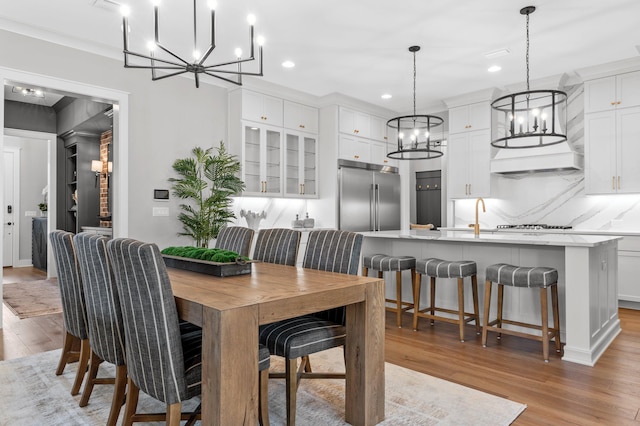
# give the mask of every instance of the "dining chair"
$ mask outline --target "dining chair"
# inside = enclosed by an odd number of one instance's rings
[[[254,230],[245,227],[235,226],[230,227],[228,226],[223,226],[220,230],[216,239],[215,248],[229,250],[238,253],[238,255],[248,257],[249,255],[251,244],[254,234]]]
[[[128,375],[128,388],[123,425],[130,425],[135,421],[166,421],[167,425],[178,425],[181,419],[199,419],[201,415],[181,414],[182,402],[201,394],[202,340],[201,330],[181,335],[177,310],[165,264],[156,244],[142,242],[131,239],[120,238],[107,241],[107,252],[112,262],[115,280],[120,298],[123,318]],[[140,390],[167,405],[166,414],[136,414]],[[261,415],[268,409],[266,385],[268,373],[261,373],[260,391],[259,410],[261,424],[268,424],[268,417]],[[269,353],[266,347],[259,350],[258,368],[268,372]]]
[[[259,337],[260,343],[267,346],[271,354],[285,358],[285,373],[270,373],[271,378],[285,378],[286,388],[287,425],[295,425],[296,409],[296,394],[300,379],[305,378],[344,378],[345,374],[327,373],[315,373],[311,371],[309,356],[314,353],[336,347],[344,346],[346,337],[346,307],[337,308],[305,316],[288,319],[260,327]],[[305,268],[357,275],[363,236],[349,231],[331,230],[322,230],[309,233],[303,264]],[[298,358],[302,359],[298,366]]]
[[[79,233],[73,238],[84,288],[84,293],[87,310],[88,331],[90,344],[92,351],[89,366],[89,373],[84,387],[79,405],[83,407],[87,405],[95,384],[115,384],[107,426],[114,426],[118,418],[124,397],[127,380],[127,368],[125,362],[124,333],[122,316],[118,294],[115,284],[111,263],[107,254],[106,246],[108,238],[97,234]],[[103,361],[116,365],[115,378],[97,378],[98,369]]]
[[[295,266],[301,237],[301,232],[296,230],[279,228],[265,229],[259,231],[253,253],[252,259],[266,262],[291,266]]]
[[[77,395],[80,390],[87,368],[91,351],[88,333],[84,292],[73,240],[74,233],[58,230],[54,230],[49,235],[58,275],[58,282],[60,290],[65,332],[62,351],[55,375],[61,375],[68,363],[78,361],[78,367],[71,391],[71,395]],[[79,346],[79,352],[75,349]]]

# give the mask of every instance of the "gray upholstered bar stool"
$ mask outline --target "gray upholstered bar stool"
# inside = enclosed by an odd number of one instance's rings
[[[498,339],[501,333],[543,341],[543,354],[545,362],[549,362],[549,341],[555,338],[556,352],[561,352],[560,329],[557,282],[558,278],[558,273],[556,269],[547,267],[522,267],[501,263],[488,266],[486,270],[484,313],[482,343],[486,347],[488,331],[498,332]],[[540,293],[541,311],[541,326],[504,319],[502,315],[504,286],[531,288],[538,288]],[[492,283],[498,283],[498,300],[497,319],[489,321],[490,304]],[[514,330],[501,328],[503,324],[509,324],[521,327],[541,330],[541,335],[525,333]],[[554,327],[549,329],[548,322],[548,309],[547,290],[550,286],[551,293]]]
[[[389,311],[395,312],[397,316],[397,324],[400,329],[402,326],[402,313],[413,308],[415,303],[406,302],[402,301],[402,271],[411,270],[411,275],[412,287],[415,276],[415,269],[416,261],[415,257],[409,256],[391,256],[383,254],[375,254],[375,255],[363,257],[363,265],[362,276],[368,276],[368,270],[371,269],[378,272],[378,278],[383,278],[383,272],[396,271],[396,299],[386,299],[386,302],[397,304],[395,308],[389,307],[385,308]]]
[[[413,324],[414,331],[418,329],[418,317],[429,318],[432,326],[436,320],[458,324],[460,341],[464,343],[464,327],[467,322],[475,321],[477,334],[480,334],[480,324],[478,312],[477,271],[476,261],[448,261],[435,258],[430,258],[416,261],[416,272],[414,288],[414,299],[416,307],[414,311]],[[458,310],[448,309],[435,306],[436,288],[436,278],[457,278],[458,288]],[[430,277],[430,306],[421,310],[419,306],[422,274]],[[471,277],[471,282],[474,313],[465,313],[464,304],[464,281],[465,277]],[[439,315],[435,312],[441,312],[458,315],[457,319]]]

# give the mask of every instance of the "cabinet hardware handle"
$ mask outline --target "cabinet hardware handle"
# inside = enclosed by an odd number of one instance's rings
[[[305,185],[303,182],[302,187],[302,194],[304,195],[306,192]]]
[[[618,190],[622,189],[621,188],[621,178],[622,177],[618,176]]]
[[[303,192],[302,188],[302,184],[299,184],[299,194],[302,194]]]
[[[384,140],[388,140],[388,137],[386,136],[384,136]]]
[[[388,159],[387,161],[386,159],[382,162],[387,163],[388,163]]]
[[[617,102],[613,101],[611,103],[612,106],[616,105],[616,103]]]
[[[616,104],[619,105],[621,104],[621,101],[617,101]]]
[[[612,176],[612,190],[615,190],[615,176]]]
[[[358,155],[354,155],[354,158],[357,159],[360,157]]]
[[[472,191],[471,187],[472,187],[470,183],[469,186],[469,195],[472,195]]]

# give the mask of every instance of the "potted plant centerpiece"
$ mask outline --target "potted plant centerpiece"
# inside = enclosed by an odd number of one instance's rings
[[[183,201],[180,205],[181,211],[178,216],[184,230],[177,235],[192,237],[195,246],[181,247],[168,247],[162,251],[168,266],[178,267],[221,276],[249,273],[251,269],[248,258],[241,257],[236,253],[225,250],[208,248],[211,241],[216,238],[220,229],[236,217],[231,208],[233,203],[232,196],[244,190],[244,182],[237,176],[240,171],[240,164],[236,157],[228,153],[222,141],[218,147],[206,149],[195,147],[192,151],[192,156],[176,160],[173,164],[173,170],[180,176],[170,178],[172,193]]]
[[[49,205],[45,202],[38,204],[38,207],[41,213],[41,216],[47,216],[48,206]]]

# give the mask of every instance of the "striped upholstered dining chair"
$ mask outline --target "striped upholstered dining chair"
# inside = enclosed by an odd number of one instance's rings
[[[49,235],[58,275],[58,283],[60,288],[65,332],[63,346],[60,358],[55,375],[61,375],[69,362],[79,361],[74,383],[71,390],[71,395],[77,395],[80,390],[87,368],[91,351],[88,333],[83,286],[73,240],[74,234],[65,231],[55,230]],[[80,345],[80,352],[72,350],[78,341]]]
[[[215,248],[233,251],[237,253],[241,256],[249,256],[250,249],[254,233],[254,230],[244,227],[237,226],[231,227],[226,226],[221,228],[216,239]]]
[[[309,362],[309,355],[317,352],[344,345],[346,336],[345,322],[346,316],[345,306],[331,310],[285,320],[260,327],[260,343],[266,345],[271,353],[285,358],[285,373],[271,373],[271,377],[280,378],[284,376],[286,385],[287,425],[295,425],[296,407],[296,392],[300,378],[344,378],[344,374],[312,373]],[[357,275],[363,236],[349,231],[330,230],[310,231],[302,267],[313,269]],[[299,367],[297,358],[301,358]]]
[[[108,241],[107,251],[113,265],[114,276],[120,298],[123,317],[128,375],[128,390],[123,425],[130,425],[135,421],[160,421],[164,416],[167,425],[179,425],[181,417],[190,416],[181,414],[182,402],[201,394],[202,331],[181,334],[177,311],[169,279],[163,259],[157,246],[151,243],[145,243],[131,239],[120,238]],[[140,389],[168,406],[166,415],[150,414],[136,414]],[[269,366],[269,353],[266,347],[259,350],[258,369],[268,371]],[[261,393],[260,410],[260,424],[268,424],[268,418],[262,415],[267,409],[266,393]],[[267,384],[260,382],[260,390],[266,389]],[[259,377],[268,379],[268,372]]]
[[[106,245],[109,238],[94,234],[80,233],[73,238],[82,279],[87,310],[88,329],[90,344],[92,351],[89,367],[89,372],[79,405],[83,407],[87,405],[95,384],[115,384],[111,407],[107,423],[108,426],[115,426],[119,415],[125,393],[127,378],[127,369],[125,363],[124,334],[123,330],[121,309],[110,260],[107,255]],[[103,361],[116,365],[116,374],[115,379],[97,378],[98,368]]]
[[[265,262],[291,266],[295,266],[301,237],[301,232],[296,230],[288,229],[275,228],[273,229],[264,229],[259,231],[252,258],[254,260],[259,260]]]

